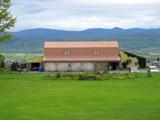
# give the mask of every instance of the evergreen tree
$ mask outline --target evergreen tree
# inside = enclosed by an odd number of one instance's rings
[[[13,37],[12,34],[11,34],[8,32],[6,31],[9,29],[14,26],[14,25],[16,21],[16,17],[13,17],[10,12],[9,9],[9,8],[11,5],[11,1],[9,0],[0,0],[0,41],[8,40],[12,38]]]

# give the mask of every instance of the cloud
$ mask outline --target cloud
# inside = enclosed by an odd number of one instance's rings
[[[72,2],[73,4],[73,2],[78,4],[82,3],[80,4],[87,4],[85,3],[89,4],[102,5],[106,4],[104,5],[109,4],[149,4],[156,3],[160,3],[160,1],[158,0],[71,0]]]
[[[15,28],[13,29],[14,31],[31,28],[47,28],[58,29],[75,30],[79,30],[91,28],[111,28],[116,27],[131,28],[133,27],[150,28],[150,27],[155,28],[160,27],[160,7],[159,9],[160,1],[158,0],[134,0],[134,2],[131,0],[103,0],[99,1],[95,0],[47,0],[43,1],[37,0],[12,0],[12,6],[11,11],[14,15],[18,17],[18,20]]]

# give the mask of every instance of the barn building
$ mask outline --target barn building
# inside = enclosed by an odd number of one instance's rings
[[[45,42],[44,49],[44,59],[43,57],[45,71],[66,72],[71,71],[75,72],[86,71],[101,71],[114,70],[118,69],[119,63],[120,63],[119,48],[118,43],[115,41],[100,41],[102,42],[96,41],[92,41],[90,42]]]

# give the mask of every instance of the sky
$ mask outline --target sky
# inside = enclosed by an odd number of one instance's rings
[[[125,29],[132,28],[160,28],[160,0],[12,0],[12,5],[10,9],[12,15],[17,16],[17,22],[15,26],[11,31],[18,31],[26,29],[39,28],[61,29],[62,30],[72,30],[76,31],[83,30],[91,28],[109,28],[120,27]]]

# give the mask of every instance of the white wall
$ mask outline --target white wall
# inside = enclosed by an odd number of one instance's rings
[[[84,71],[94,71],[95,69],[95,63],[93,62],[69,62],[71,63],[67,62],[44,62],[44,65],[45,71],[60,71],[64,72],[71,71],[75,72]]]

